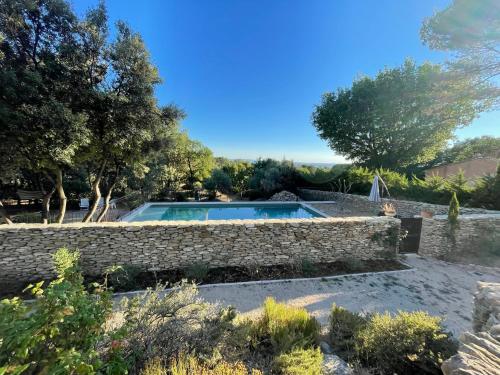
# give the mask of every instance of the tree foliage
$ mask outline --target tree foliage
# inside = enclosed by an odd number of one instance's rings
[[[254,165],[253,175],[251,177],[249,181],[249,187],[259,191],[266,195],[270,195],[275,192],[283,190],[296,190],[298,174],[293,164],[293,162],[284,160],[282,161],[278,161],[271,159],[259,159]]]
[[[500,210],[500,165],[497,169],[497,172],[495,176],[485,176],[480,180],[476,184],[476,188],[471,196],[470,203],[473,207],[480,207],[493,210]]]
[[[232,191],[231,179],[229,175],[225,171],[221,169],[214,169],[211,174],[211,176],[204,181],[204,187],[209,190],[216,192],[229,193]]]
[[[231,181],[231,185],[233,190],[238,193],[242,193],[249,188],[249,181],[253,173],[254,169],[253,164],[249,162],[237,160],[231,160],[225,159],[219,161],[221,168],[229,177]]]
[[[342,89],[324,95],[320,104],[316,106],[311,119],[321,138],[326,139],[333,150],[362,165],[374,168],[389,168],[400,171],[405,170],[413,165],[425,163],[435,158],[438,152],[444,149],[457,127],[468,125],[475,117],[477,109],[473,98],[465,97],[443,106],[437,98],[444,93],[445,87],[436,83],[443,80],[445,74],[439,66],[428,63],[418,66],[408,59],[400,68],[386,69],[378,73],[375,78],[364,77],[355,81],[350,89]]]
[[[9,154],[33,171],[41,173],[51,187],[47,189],[48,198],[56,185],[60,199],[60,213],[58,221],[62,221],[66,204],[66,198],[62,184],[63,170],[74,165],[76,156],[81,147],[89,142],[89,133],[86,127],[87,113],[79,106],[78,99],[83,82],[80,78],[78,61],[74,59],[78,49],[78,22],[67,3],[62,0],[21,1],[5,0],[0,3],[0,33],[2,37],[0,48],[2,58],[0,62],[0,145],[0,152]],[[45,190],[44,186],[40,183],[40,190]]]
[[[500,73],[500,4],[497,0],[454,0],[448,7],[425,20],[421,32],[421,37],[426,44],[435,49],[454,52],[456,58],[448,63],[454,81],[469,80],[475,86],[480,86],[486,89],[479,98],[488,101],[498,99],[500,95],[500,89],[497,84]]]
[[[456,143],[451,147],[443,151],[438,157],[436,161],[440,164],[444,164],[460,162],[475,158],[492,157],[500,157],[500,137],[483,136],[481,137],[471,138]]]
[[[141,37],[122,21],[117,22],[115,36],[110,40],[107,12],[103,2],[88,11],[84,18],[78,19],[66,0],[7,0],[0,3],[0,161],[9,166],[1,171],[1,179],[14,184],[28,176],[30,189],[45,191],[44,208],[46,222],[52,193],[57,189],[61,208],[58,221],[62,223],[66,202],[64,175],[78,176],[84,170],[93,195],[93,203],[84,221],[92,220],[101,196],[105,195],[105,204],[96,219],[101,220],[106,213],[111,195],[124,174],[144,177],[150,168],[150,163],[159,150],[164,151],[173,144],[172,137],[176,133],[178,150],[188,175],[189,185],[202,180],[209,175],[211,168],[211,152],[202,145],[191,140],[177,130],[177,124],[186,114],[174,105],[159,107],[153,90],[161,80]]]

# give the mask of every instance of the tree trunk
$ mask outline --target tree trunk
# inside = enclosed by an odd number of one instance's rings
[[[50,201],[52,196],[56,189],[55,185],[56,185],[54,180],[45,170],[44,174],[48,180],[49,180],[52,185],[51,189],[49,191],[45,191],[43,187],[43,185],[40,180],[40,189],[44,194],[42,202],[42,222],[43,224],[47,224],[49,223]]]
[[[42,206],[42,223],[44,224],[48,224],[49,222],[50,202],[50,200],[52,196],[56,189],[53,187],[50,191],[46,192],[44,196],[43,195]]]
[[[104,205],[96,220],[97,222],[101,222],[104,218],[109,209],[112,192],[117,183],[120,172],[120,168],[118,167],[117,167],[114,174],[113,178],[108,187],[104,202]]]
[[[92,185],[93,199],[92,205],[89,208],[89,210],[81,222],[87,223],[91,220],[97,209],[101,196],[100,188],[100,184],[106,164],[106,161],[102,162],[102,163],[97,175]]]
[[[110,200],[113,189],[116,183],[113,183],[109,188],[105,197],[104,201],[104,205],[96,220],[97,222],[101,222],[104,218],[109,209],[110,205]]]
[[[63,223],[64,218],[66,211],[67,198],[64,191],[63,184],[63,174],[61,169],[59,168],[56,173],[56,189],[58,193],[59,197],[59,204],[60,204],[58,216],[57,215],[56,222],[59,224]]]
[[[0,202],[0,218],[2,218],[5,222],[7,224],[13,224],[13,223],[10,217],[7,213],[1,201]]]

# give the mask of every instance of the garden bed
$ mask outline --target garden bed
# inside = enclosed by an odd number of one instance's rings
[[[269,280],[326,277],[357,273],[402,270],[410,268],[396,260],[375,260],[357,261],[342,261],[323,263],[312,263],[304,261],[296,264],[265,266],[231,267],[224,267],[208,268],[202,264],[196,264],[188,268],[165,271],[147,272],[142,272],[134,267],[124,267],[109,277],[109,283],[115,292],[122,292],[145,289],[149,287],[154,287],[158,282],[172,284],[178,283],[185,278],[200,285]]]
[[[143,271],[139,268],[134,266],[121,266],[108,275],[108,285],[116,292],[125,292],[146,289],[150,287],[154,287],[159,283],[172,285],[186,279],[195,282],[199,285],[269,280],[327,277],[359,273],[402,270],[410,268],[396,260],[368,260],[364,261],[356,260],[319,263],[312,263],[305,261],[285,265],[234,267],[224,267],[208,268],[203,264],[194,264],[193,266],[181,269],[150,271]],[[23,292],[26,283],[13,285],[3,285],[0,289],[0,298],[6,297],[19,296],[26,298],[32,298],[31,294]],[[87,285],[104,280],[105,275],[97,276],[85,275],[85,281]],[[45,285],[51,280],[45,280]]]

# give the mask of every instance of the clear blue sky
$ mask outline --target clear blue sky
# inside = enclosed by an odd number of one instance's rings
[[[311,112],[323,93],[348,85],[360,74],[373,75],[385,66],[401,65],[406,57],[413,57],[417,62],[430,61],[439,62],[446,58],[445,54],[431,51],[420,42],[419,31],[423,18],[448,5],[448,0],[162,0],[106,0],[111,22],[122,19],[142,35],[164,80],[157,92],[161,104],[175,102],[189,113],[184,125],[191,137],[201,141],[212,149],[217,156],[250,159],[261,157],[285,158],[307,162],[341,162],[342,158],[335,155],[317,135],[310,121]],[[500,135],[500,111],[485,114],[470,126],[457,132],[459,139],[481,135]],[[99,0],[72,0],[74,8],[80,16]]]

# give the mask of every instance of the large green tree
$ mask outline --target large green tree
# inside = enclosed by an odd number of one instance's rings
[[[97,76],[91,92],[90,101],[92,115],[87,125],[91,131],[91,141],[88,148],[84,150],[82,159],[86,160],[92,181],[93,202],[83,221],[90,221],[96,212],[101,196],[101,185],[104,181],[106,190],[103,208],[97,217],[97,221],[102,220],[107,212],[112,192],[125,168],[137,168],[145,162],[151,148],[156,145],[155,140],[162,131],[162,111],[158,109],[153,87],[161,81],[156,68],[151,62],[149,54],[140,36],[132,31],[124,22],[117,22],[117,36],[115,41],[109,46],[104,43],[107,32],[105,10],[102,5],[90,12],[84,25],[86,45],[92,46],[87,49],[91,61],[97,61],[93,75]]]
[[[424,42],[433,49],[449,51],[455,54],[454,58],[447,63],[452,78],[455,82],[463,80],[471,82],[476,86],[481,86],[482,90],[474,92],[478,99],[483,101],[488,105],[494,100],[500,98],[500,88],[498,84],[500,75],[500,2],[496,0],[453,0],[451,4],[443,10],[426,19],[421,30],[421,36]],[[459,91],[456,95],[461,95]]]
[[[52,193],[57,190],[60,203],[60,210],[56,221],[63,222],[67,201],[63,186],[63,171],[73,166],[79,149],[89,141],[86,125],[87,114],[77,104],[78,93],[82,80],[75,68],[73,56],[78,54],[76,38],[78,23],[68,4],[62,0],[1,0],[0,5],[0,97],[0,136],[1,152],[6,153],[29,169],[38,173],[49,183],[44,199],[44,220],[47,221],[48,206]],[[41,189],[45,190],[42,183]]]
[[[338,153],[359,164],[373,168],[389,168],[399,170],[406,170],[414,165],[422,164],[434,158],[438,152],[444,149],[458,127],[468,125],[474,118],[478,110],[476,101],[471,96],[463,96],[457,100],[444,104],[439,101],[439,97],[446,94],[446,85],[440,84],[445,74],[440,66],[428,63],[418,66],[411,60],[407,60],[401,67],[383,70],[374,78],[364,77],[355,81],[351,87],[324,94],[321,103],[315,107],[312,117],[312,121],[322,139],[327,140],[331,148]]]
[[[456,143],[451,147],[443,151],[439,156],[437,160],[438,164],[460,162],[474,158],[491,157],[500,157],[500,137],[483,136],[481,137],[471,138]]]

